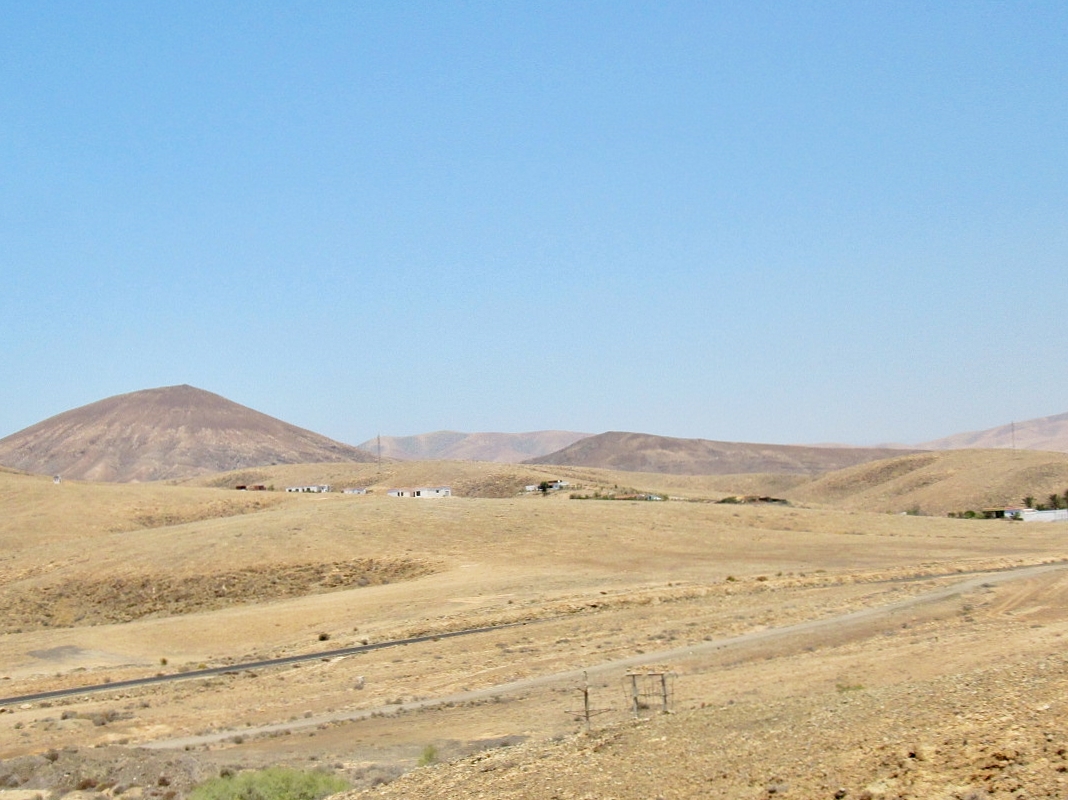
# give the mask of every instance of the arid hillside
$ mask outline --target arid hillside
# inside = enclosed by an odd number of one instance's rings
[[[583,439],[555,453],[531,459],[526,463],[593,467],[627,471],[698,475],[719,475],[743,473],[774,473],[815,474],[898,455],[904,451],[882,448],[815,447],[727,442],[666,437],[639,433],[609,432]]]
[[[1049,451],[1068,452],[1068,413],[1017,422],[985,430],[956,434],[919,445],[921,449],[939,450],[943,449],[986,448],[1023,449]]]
[[[900,513],[905,512],[940,515],[956,512],[1023,504],[1026,497],[1031,496],[1038,502],[1046,502],[1050,493],[1063,496],[1068,487],[1068,454],[1017,450],[954,450],[912,454],[861,465],[823,475],[789,490],[786,496],[798,503],[830,505],[837,508]]]
[[[335,463],[286,465],[248,469],[190,479],[184,485],[229,488],[245,484],[261,484],[276,487],[319,483],[331,484],[336,490],[357,486],[381,495],[395,487],[449,485],[458,496],[505,499],[524,495],[524,487],[545,481],[566,480],[567,485],[556,497],[609,498],[653,494],[696,502],[714,502],[735,497],[770,497],[785,500],[796,506],[827,507],[849,510],[945,516],[954,512],[1020,505],[1028,495],[1037,503],[1048,503],[1049,494],[1063,496],[1068,487],[1068,454],[1032,451],[956,450],[900,455],[814,476],[783,473],[746,473],[726,475],[686,475],[536,464],[504,464],[458,461],[392,461],[380,465]]]
[[[411,436],[384,436],[364,442],[358,447],[377,455],[380,447],[382,457],[410,460],[469,460],[513,463],[555,452],[591,434],[552,430],[521,433],[466,433],[451,431],[443,431]]]
[[[385,461],[381,464],[328,463],[283,465],[245,469],[190,479],[183,484],[233,489],[237,485],[259,484],[280,489],[290,486],[325,484],[338,491],[348,488],[367,489],[371,494],[384,495],[391,489],[427,486],[449,486],[458,497],[511,498],[523,493],[525,486],[559,478],[561,471],[553,468],[475,461],[432,461]],[[606,476],[596,475],[592,480],[597,487],[603,486]]]
[[[123,795],[151,800],[180,800],[196,782],[223,772],[274,764],[326,770],[345,776],[364,797],[638,798],[976,798],[1065,796],[1068,736],[1063,638],[1068,632],[1065,526],[909,516],[858,510],[861,499],[843,492],[833,504],[712,503],[727,494],[787,495],[809,481],[794,475],[689,476],[471,462],[278,465],[172,483],[98,484],[0,471],[0,777],[4,791],[93,800]],[[392,484],[453,484],[472,495],[426,500],[387,497]],[[288,482],[364,485],[366,495],[285,493]],[[565,491],[526,493],[520,485],[540,478],[568,480]],[[92,693],[27,700],[32,693],[91,686]],[[957,470],[983,481],[982,452]],[[636,489],[678,498],[655,502],[630,499]],[[275,484],[276,491],[234,491],[237,482]],[[635,715],[631,686],[642,686]]]
[[[195,387],[183,385],[140,391],[109,398],[57,415],[0,440],[0,464],[37,474],[58,475],[68,479],[122,482],[181,478],[257,465],[333,461],[361,462],[374,460],[367,452],[286,423]]]
[[[150,800],[180,800],[198,782],[227,770],[276,765],[328,770],[351,780],[356,798],[694,798],[935,798],[1064,797],[1068,789],[1068,718],[1063,637],[1068,635],[1068,552],[1065,525],[948,519],[945,512],[1068,489],[1068,454],[979,450],[908,454],[812,477],[794,474],[682,475],[548,465],[457,461],[326,462],[270,465],[154,483],[94,483],[0,470],[0,790],[79,800],[107,800],[116,793]],[[389,487],[449,484],[456,497],[426,500],[387,497]],[[15,699],[38,692],[96,685],[98,691],[63,698]],[[328,494],[287,493],[286,485],[332,484]],[[558,492],[525,492],[526,485],[565,480]],[[242,666],[292,656],[296,663]],[[788,504],[752,501],[753,495],[786,499]],[[636,714],[631,687],[643,686]]]

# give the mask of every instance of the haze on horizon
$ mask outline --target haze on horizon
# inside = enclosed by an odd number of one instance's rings
[[[1068,249],[1068,6],[1055,2],[949,4],[824,2],[794,6],[733,3],[319,4],[25,4],[1,0],[0,191],[1,438],[66,410],[122,393],[185,382],[345,443],[435,431],[623,430],[711,440],[788,443],[913,443],[1067,411]]]

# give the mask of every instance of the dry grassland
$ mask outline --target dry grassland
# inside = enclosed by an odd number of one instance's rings
[[[1028,495],[1043,503],[1051,493],[1063,496],[1068,487],[1068,454],[1034,451],[1000,450],[958,450],[915,454],[858,466],[825,475],[791,490],[789,496],[798,502],[827,504],[839,508],[891,512],[914,510],[933,515],[943,515],[952,512],[1021,504]]]
[[[376,492],[365,496],[238,492],[201,485],[90,485],[0,473],[0,619],[0,696],[77,686],[492,625],[513,627],[292,665],[6,707],[0,717],[0,788],[170,798],[223,767],[287,763],[340,770],[373,796],[438,797],[934,797],[1061,796],[1068,743],[1065,655],[1068,539],[1063,527],[906,516],[829,507],[830,490],[807,506],[569,500],[567,494],[516,496],[522,485],[560,476],[588,490],[635,489],[708,500],[730,493],[784,494],[801,487],[710,479],[480,464],[383,464],[278,467],[202,480],[222,486],[238,483],[368,485]],[[654,667],[672,673],[672,715],[632,721],[624,673]],[[480,496],[422,501],[383,497],[384,486],[447,484]],[[585,671],[595,712],[589,733],[577,719]],[[445,762],[393,780],[433,754]]]

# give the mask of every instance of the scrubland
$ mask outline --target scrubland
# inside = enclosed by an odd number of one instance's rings
[[[988,468],[976,454],[893,465],[875,491],[870,472],[813,480],[759,476],[704,478],[465,463],[276,466],[179,484],[86,485],[0,471],[0,693],[5,697],[232,665],[226,674],[5,706],[0,718],[0,782],[5,790],[173,798],[218,770],[278,764],[323,768],[348,776],[359,792],[386,797],[1057,797],[1066,794],[1068,731],[1064,688],[1068,540],[1063,526],[892,514],[916,504],[930,512],[1025,487],[1036,495],[1062,480],[1065,459],[1045,454]],[[525,494],[522,486],[552,477],[568,479],[581,493],[657,492],[667,501],[571,500],[568,492]],[[243,670],[243,662],[425,636],[426,641],[275,667]],[[236,483],[319,484],[370,486],[371,495],[235,492]],[[659,698],[644,698],[633,714],[628,673],[663,673],[670,713],[658,713]],[[389,485],[452,485],[460,497],[426,501],[384,497]],[[775,495],[790,504],[716,504],[726,494]],[[970,495],[955,489],[965,469],[976,471]]]

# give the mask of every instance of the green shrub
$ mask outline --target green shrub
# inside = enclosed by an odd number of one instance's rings
[[[427,766],[436,763],[438,760],[438,753],[436,747],[433,745],[427,745],[422,752],[418,761],[418,766]]]
[[[349,782],[339,776],[320,771],[303,771],[289,768],[273,767],[264,770],[240,772],[211,779],[194,788],[188,796],[189,800],[316,800],[350,788]]]

